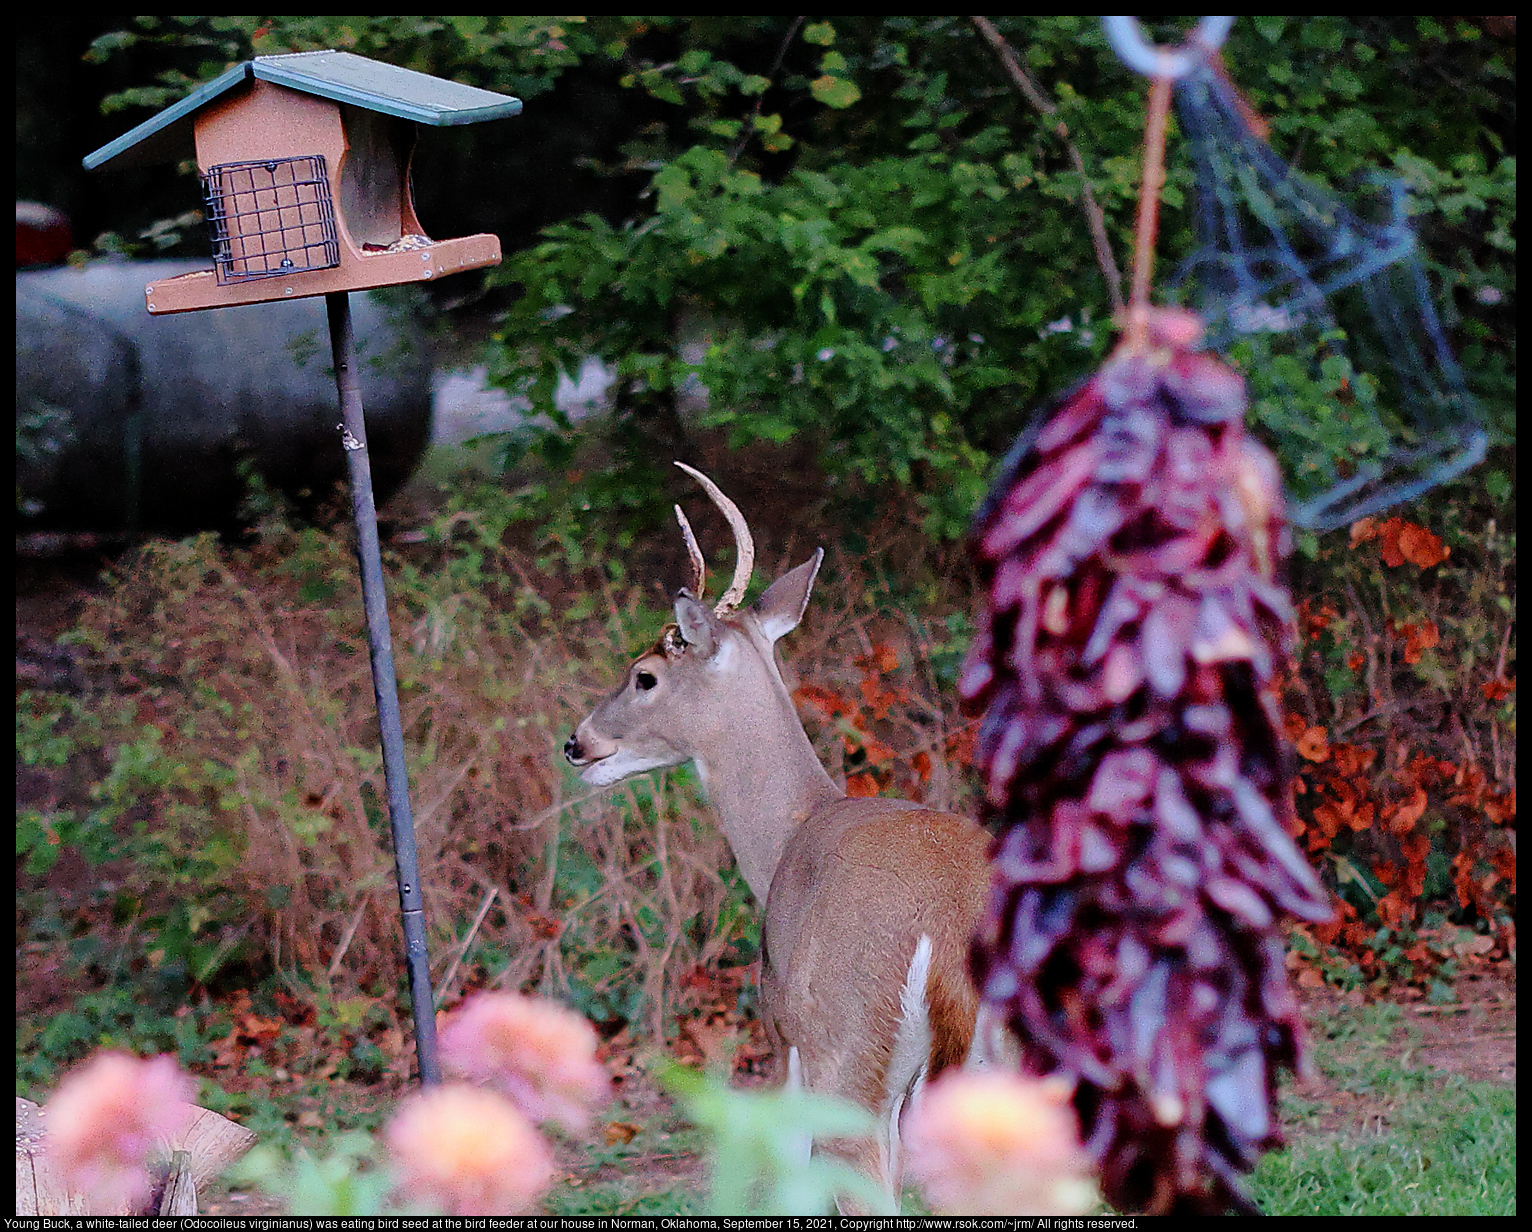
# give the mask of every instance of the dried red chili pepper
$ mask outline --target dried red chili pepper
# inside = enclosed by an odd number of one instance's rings
[[[998,819],[991,912],[973,949],[973,970],[987,1000],[1004,1007],[1029,1071],[1075,1078],[1074,1103],[1107,1198],[1121,1210],[1192,1213],[1255,1209],[1237,1182],[1263,1152],[1281,1145],[1275,1071],[1302,1063],[1301,1016],[1284,974],[1281,915],[1327,919],[1328,898],[1285,830],[1291,815],[1290,776],[1277,708],[1266,690],[1291,632],[1292,605],[1272,576],[1288,545],[1278,470],[1268,451],[1244,432],[1244,383],[1217,359],[1190,351],[1200,328],[1188,312],[1154,310],[1145,348],[1119,353],[1058,403],[1033,437],[1013,452],[976,524],[972,549],[990,594],[959,687],[968,707],[987,710],[975,754],[991,815]]]

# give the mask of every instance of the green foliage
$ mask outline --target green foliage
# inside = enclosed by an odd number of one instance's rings
[[[1515,1090],[1483,1084],[1455,1083],[1449,1094],[1428,1103],[1432,1116],[1423,1117],[1403,1106],[1385,1134],[1352,1133],[1324,1135],[1296,1149],[1267,1156],[1258,1168],[1254,1189],[1265,1213],[1297,1215],[1513,1215],[1516,1208]]]
[[[51,1088],[62,1070],[99,1050],[119,1050],[141,1055],[169,1053],[178,1057],[184,1066],[205,1058],[206,1044],[196,1019],[189,1015],[176,1016],[163,1005],[147,1004],[142,990],[123,982],[75,997],[67,1009],[41,1018],[18,1020],[16,1046],[18,1093],[25,1095]]]
[[[561,73],[594,48],[580,17],[491,16],[402,17],[390,16],[169,17],[135,16],[131,27],[104,35],[94,41],[85,58],[97,63],[128,54],[143,56],[148,52],[200,50],[206,57],[194,74],[176,70],[162,72],[157,84],[113,93],[101,102],[105,113],[136,107],[163,108],[239,61],[260,55],[332,49],[383,59],[393,64],[531,98],[546,92]]]
[[[328,1155],[320,1156],[300,1147],[288,1164],[279,1152],[267,1145],[258,1145],[236,1165],[231,1175],[237,1183],[255,1186],[286,1203],[292,1212],[305,1216],[370,1216],[393,1212],[385,1200],[392,1181],[387,1171],[379,1163],[376,1142],[367,1134],[349,1133],[332,1138]]]
[[[872,1132],[872,1118],[865,1110],[844,1102],[784,1087],[773,1091],[743,1091],[730,1088],[721,1074],[705,1075],[667,1061],[660,1071],[661,1082],[682,1101],[692,1121],[710,1135],[711,1193],[708,1212],[715,1215],[822,1215],[832,1210],[836,1195],[855,1196],[875,1213],[892,1215],[886,1195],[876,1184],[840,1160],[816,1153],[805,1165],[801,1160],[810,1138],[825,1139]]]
[[[691,142],[645,140],[640,145],[654,167],[646,207],[622,224],[592,215],[555,225],[499,274],[525,290],[505,328],[503,378],[548,416],[537,446],[554,464],[567,456],[569,427],[551,401],[559,375],[593,352],[612,362],[619,380],[611,397],[619,465],[638,472],[665,453],[677,409],[695,408],[696,423],[727,427],[732,444],[808,436],[833,480],[886,486],[890,480],[918,500],[932,536],[959,535],[979,494],[991,458],[1020,426],[1028,409],[1100,358],[1107,342],[1112,297],[1090,249],[1081,185],[1054,127],[1004,86],[1004,76],[974,31],[960,19],[842,19],[724,44],[715,24],[674,20],[663,40],[625,39],[623,55],[642,69],[624,78],[687,115]],[[1304,172],[1333,185],[1375,166],[1406,176],[1456,339],[1483,362],[1469,369],[1492,422],[1503,435],[1514,432],[1509,321],[1498,309],[1513,281],[1514,160],[1505,139],[1511,51],[1466,21],[1429,33],[1407,21],[1275,20],[1240,26],[1226,57],[1254,105]],[[1127,252],[1141,125],[1141,82],[1120,70],[1092,21],[1080,17],[1010,19],[1001,25],[1060,112],[1080,149],[1115,249]],[[1380,442],[1359,438],[1357,425],[1374,421],[1367,382],[1350,378],[1339,358],[1310,374],[1309,355],[1241,357],[1257,379],[1280,378],[1280,403],[1256,391],[1257,412],[1298,479],[1319,457],[1351,456]],[[1165,268],[1189,248],[1189,171],[1173,140],[1159,257]],[[717,82],[744,81],[744,65],[766,60],[769,48],[780,68],[765,92],[702,87],[685,66],[706,59]],[[1471,107],[1443,93],[1442,79],[1465,83]],[[725,52],[736,56],[740,75],[718,75]],[[1358,405],[1348,414],[1336,394],[1351,389]]]
[[[1043,115],[1024,97],[969,20],[959,17],[223,17],[143,17],[97,41],[90,56],[182,65],[104,105],[163,105],[248,54],[336,47],[528,98],[525,126],[538,123],[537,99],[566,81],[630,115],[617,162],[581,158],[596,175],[648,179],[632,208],[593,213],[580,200],[491,277],[520,293],[498,337],[493,373],[511,391],[529,396],[540,417],[504,449],[508,463],[534,453],[560,473],[582,434],[554,404],[559,375],[596,354],[617,373],[604,435],[614,463],[526,495],[541,516],[583,505],[652,527],[663,512],[655,459],[673,456],[693,426],[726,428],[730,442],[812,443],[839,501],[861,489],[912,496],[931,536],[961,535],[993,462],[1036,407],[1102,358],[1116,301],[1088,235],[1083,192],[1091,188],[1119,267],[1125,271],[1138,184],[1144,81],[1116,62],[1094,17],[998,18],[998,26],[1056,113]],[[1485,19],[1309,17],[1238,21],[1224,52],[1231,76],[1269,126],[1274,147],[1308,176],[1339,190],[1374,168],[1405,178],[1442,314],[1498,440],[1514,439],[1514,46]],[[1337,367],[1289,372],[1298,358],[1252,352],[1241,358],[1256,381],[1256,411],[1300,487],[1321,454],[1348,457],[1378,444],[1357,434],[1372,390]],[[1168,271],[1191,248],[1189,164],[1173,127],[1159,239],[1159,269]],[[1154,36],[1174,40],[1180,28],[1160,20]],[[1280,375],[1281,399],[1261,394]]]

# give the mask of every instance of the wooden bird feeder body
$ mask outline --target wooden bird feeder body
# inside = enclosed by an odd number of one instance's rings
[[[204,193],[216,267],[146,284],[146,307],[156,315],[360,290],[423,281],[500,263],[499,237],[483,234],[433,241],[427,237],[414,209],[409,163],[417,124],[456,125],[517,114],[522,105],[515,99],[345,53],[321,51],[258,58],[241,64],[84,160],[87,169],[171,160],[192,137]]]

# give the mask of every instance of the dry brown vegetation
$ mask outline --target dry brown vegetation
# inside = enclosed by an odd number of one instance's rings
[[[55,725],[108,769],[93,787],[79,759],[55,773],[50,804],[88,807],[130,859],[120,870],[141,912],[157,916],[170,896],[188,904],[193,983],[214,987],[274,969],[295,1001],[388,995],[399,983],[397,903],[364,627],[344,537],[270,526],[252,548],[230,548],[211,539],[147,543],[86,606],[72,639],[87,687]],[[577,610],[569,581],[487,537],[471,514],[458,514],[392,561],[391,614],[438,1003],[480,986],[540,989],[638,1034],[662,1035],[678,1013],[703,1009],[717,972],[754,958],[753,912],[689,771],[668,771],[600,792],[587,789],[564,767],[560,746],[574,722],[666,619],[651,589],[586,576],[591,611]],[[829,766],[858,793],[893,785],[945,807],[961,806],[965,791],[958,752],[966,727],[931,670],[931,630],[886,612],[888,582],[837,552],[803,629],[788,648],[813,735]]]

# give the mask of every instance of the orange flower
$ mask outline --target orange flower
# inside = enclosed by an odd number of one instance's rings
[[[513,1105],[492,1092],[461,1085],[428,1088],[405,1102],[387,1126],[386,1137],[399,1189],[412,1200],[455,1216],[526,1214],[554,1177],[554,1164],[545,1140]]]
[[[943,1077],[927,1089],[908,1127],[909,1168],[935,1210],[951,1214],[1080,1215],[1095,1207],[1097,1199],[1079,1139],[1067,1084],[1025,1078],[1011,1072],[965,1071]]]
[[[45,1110],[48,1151],[66,1187],[83,1195],[90,1213],[135,1213],[148,1198],[151,1187],[146,1164],[157,1143],[168,1143],[187,1123],[197,1086],[168,1055],[145,1060],[119,1053],[102,1053],[71,1073],[58,1087]]]
[[[469,999],[448,1019],[441,1033],[441,1053],[444,1065],[457,1074],[505,1093],[534,1123],[551,1119],[579,1134],[588,1128],[592,1112],[610,1098],[610,1077],[594,1057],[598,1040],[585,1018],[552,1002],[513,994],[483,993]]]

